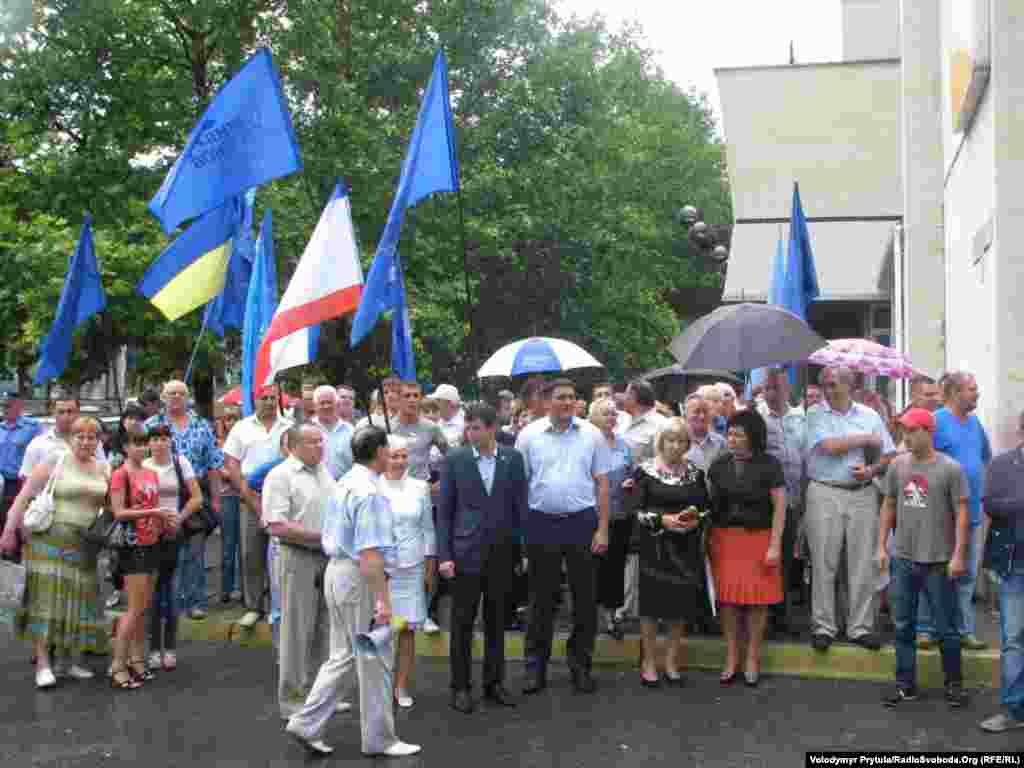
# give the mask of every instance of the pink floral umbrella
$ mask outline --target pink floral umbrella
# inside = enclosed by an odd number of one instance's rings
[[[827,367],[842,366],[867,375],[874,375],[898,378],[910,378],[921,373],[904,355],[896,350],[866,339],[840,339],[829,341],[826,346],[813,353],[807,360],[811,363]]]

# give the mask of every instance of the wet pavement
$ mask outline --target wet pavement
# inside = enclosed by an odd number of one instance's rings
[[[398,766],[527,766],[539,768],[571,766],[803,766],[806,750],[1024,750],[1024,732],[991,736],[980,731],[976,723],[998,709],[997,692],[976,691],[965,709],[951,712],[937,693],[892,712],[879,704],[886,685],[766,676],[758,689],[720,687],[715,674],[692,672],[684,689],[641,689],[635,668],[615,667],[595,670],[600,688],[592,697],[573,694],[564,665],[551,668],[549,690],[537,697],[522,698],[514,711],[481,707],[470,717],[448,709],[448,667],[444,661],[420,659],[416,674],[416,707],[399,715],[399,732],[403,739],[425,746],[422,755],[384,762]],[[36,691],[25,647],[0,634],[0,766],[7,768],[164,768],[194,766],[277,768],[310,765],[369,765],[382,762],[360,756],[358,724],[352,715],[337,715],[324,736],[338,750],[327,760],[313,759],[284,737],[275,702],[275,664],[269,651],[207,642],[186,644],[179,651],[179,669],[136,691],[111,691],[101,677],[89,682],[62,681],[54,691]],[[509,664],[509,688],[517,694],[522,665]],[[95,657],[88,662],[99,674],[109,660]]]

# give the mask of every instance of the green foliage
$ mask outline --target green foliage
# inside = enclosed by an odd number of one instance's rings
[[[282,291],[338,176],[349,184],[366,267],[384,223],[436,46],[446,48],[460,151],[465,248],[457,196],[445,194],[424,202],[408,216],[402,242],[420,374],[426,380],[468,383],[476,366],[500,345],[532,333],[568,337],[594,352],[616,376],[666,363],[665,350],[694,291],[721,289],[721,276],[703,273],[689,252],[674,214],[686,202],[701,206],[712,223],[730,220],[723,154],[706,103],[664,79],[637,29],[608,30],[601,19],[561,21],[544,0],[167,0],[40,1],[26,33],[0,36],[0,305],[11,342],[7,354],[24,372],[50,322],[83,210],[92,210],[111,310],[79,341],[67,379],[84,380],[96,370],[89,339],[98,334],[109,344],[130,344],[139,375],[148,379],[186,366],[202,313],[169,324],[131,290],[166,241],[144,207],[214,90],[260,45],[270,46],[283,78],[305,164],[304,172],[260,189],[257,206],[273,208]],[[389,358],[390,334],[386,322],[356,351],[347,346],[347,320],[325,324],[318,368],[327,378],[366,388]],[[207,369],[223,366],[222,344],[205,342],[197,359]],[[468,265],[471,305],[467,310],[464,265]]]

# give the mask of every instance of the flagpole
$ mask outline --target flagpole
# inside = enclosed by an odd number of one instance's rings
[[[198,349],[198,347],[205,332],[209,315],[209,312],[204,312],[203,322],[192,353],[184,378],[184,382],[187,386],[190,380],[190,376]]]
[[[464,311],[468,332],[468,355],[474,380],[477,369],[475,335],[472,314],[472,298],[469,274],[469,264],[466,237],[464,206],[461,184],[457,191],[457,200],[459,216],[459,228],[462,251],[464,272],[464,286],[466,298]]]

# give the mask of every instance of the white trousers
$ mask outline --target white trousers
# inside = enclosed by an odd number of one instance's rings
[[[324,729],[334,712],[338,701],[346,700],[355,681],[349,673],[355,671],[358,677],[362,750],[364,754],[378,754],[399,741],[395,733],[392,697],[393,648],[382,649],[380,657],[355,656],[355,636],[368,630],[373,613],[371,595],[355,561],[332,559],[326,569],[324,580],[324,590],[330,620],[330,657],[320,668],[312,689],[303,706],[289,721],[289,728],[309,740],[321,740]]]

